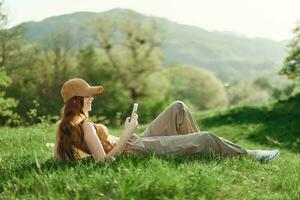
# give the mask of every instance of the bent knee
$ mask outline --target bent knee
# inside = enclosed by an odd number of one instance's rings
[[[178,110],[182,110],[185,106],[184,102],[179,100],[177,100],[173,102],[172,105],[173,106],[177,108]]]
[[[211,134],[207,132],[201,132],[201,137],[207,139],[211,139]]]
[[[199,138],[201,140],[206,142],[204,143],[211,142],[213,139],[212,135],[208,132],[201,132],[201,134]]]

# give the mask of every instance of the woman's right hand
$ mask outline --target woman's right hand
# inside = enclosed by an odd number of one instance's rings
[[[138,121],[138,116],[135,112],[131,120],[130,121],[130,117],[127,117],[125,120],[125,126],[124,124],[125,131],[131,134],[135,132],[137,130],[138,126],[139,125],[137,119]]]

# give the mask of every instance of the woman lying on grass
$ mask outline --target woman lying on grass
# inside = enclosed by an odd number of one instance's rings
[[[93,156],[95,160],[103,163],[114,158],[118,154],[123,154],[146,155],[147,153],[166,154],[181,155],[204,154],[214,153],[224,157],[229,156],[246,156],[254,158],[260,161],[267,162],[279,156],[279,150],[247,150],[223,138],[207,132],[200,131],[198,124],[192,116],[187,106],[182,101],[175,101],[169,106],[154,120],[153,120],[140,137],[133,133],[138,129],[138,116],[136,113],[130,120],[130,116],[126,118],[123,133],[120,138],[109,135],[108,128],[102,124],[96,124],[88,119],[89,113],[93,99],[92,95],[103,93],[103,86],[96,86],[92,87],[82,79],[76,78],[66,81],[61,90],[61,94],[64,100],[65,105],[62,109],[60,119],[57,124],[55,155],[56,160],[75,161],[80,158],[80,150]]]

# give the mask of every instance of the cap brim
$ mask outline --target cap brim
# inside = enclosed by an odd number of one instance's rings
[[[97,94],[99,94],[103,92],[104,90],[105,89],[101,86],[92,86],[94,87],[90,87],[89,90],[90,95]]]

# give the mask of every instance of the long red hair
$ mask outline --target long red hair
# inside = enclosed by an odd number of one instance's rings
[[[74,161],[81,157],[78,152],[72,143],[72,134],[77,134],[81,137],[81,141],[83,141],[83,131],[81,125],[82,122],[88,119],[88,113],[84,113],[82,109],[84,105],[84,97],[74,96],[67,101],[61,110],[60,117],[58,122],[57,135],[58,139],[56,149],[56,155],[59,160],[70,161]]]

